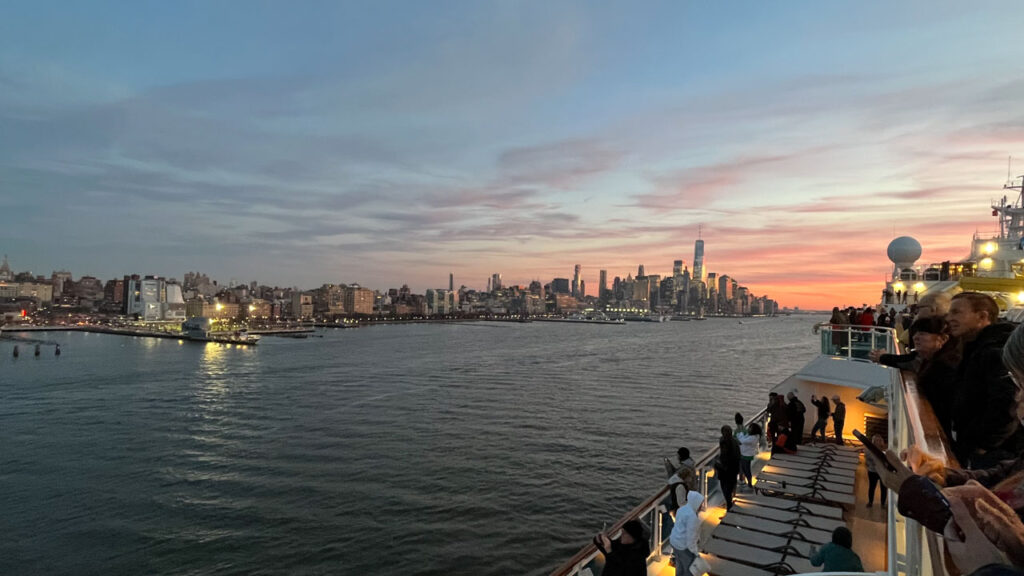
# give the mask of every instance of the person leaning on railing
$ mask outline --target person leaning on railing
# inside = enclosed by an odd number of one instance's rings
[[[949,334],[948,324],[943,317],[931,316],[915,320],[909,330],[914,346],[912,353],[900,355],[886,354],[879,350],[872,351],[869,357],[880,364],[916,373],[918,389],[922,391],[932,408],[946,435],[951,438],[951,402],[954,394],[956,382],[956,371],[961,359],[960,341]]]
[[[944,534],[950,553],[961,570],[981,575],[1012,573],[995,571],[1008,561],[1019,569],[1024,567],[1024,524],[1020,521],[1024,513],[1024,453],[985,469],[963,470],[945,467],[942,462],[911,446],[904,455],[910,469],[890,450],[885,453],[886,461],[877,460],[868,450],[866,458],[872,458],[884,485],[899,494],[898,507],[901,513],[916,520],[929,529]],[[1017,400],[1024,392],[1024,324],[1014,329],[1002,350],[1002,362],[1009,371],[1009,379],[1015,386]],[[947,524],[950,513],[963,538]]]
[[[947,318],[952,336],[960,338],[963,342],[963,357],[957,369],[957,379],[952,400],[950,417],[954,440],[954,451],[959,461],[970,468],[985,468],[1014,455],[1024,446],[1024,433],[1017,418],[1016,409],[1019,403],[1015,396],[1016,388],[1008,377],[1007,370],[1002,361],[1003,348],[1014,328],[1012,324],[1000,322],[998,318],[998,305],[991,296],[975,292],[963,292],[954,297]]]
[[[613,541],[605,532],[600,533],[594,537],[593,543],[604,556],[606,561],[602,576],[646,576],[647,570],[647,558],[650,554],[647,527],[639,520],[634,519],[626,522],[623,526],[621,536]]]

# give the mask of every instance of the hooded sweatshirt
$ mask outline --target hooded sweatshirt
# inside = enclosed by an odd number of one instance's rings
[[[677,511],[674,525],[670,535],[670,543],[674,549],[679,550],[687,549],[695,555],[699,553],[698,546],[699,522],[698,513],[703,500],[702,493],[695,491],[690,491],[687,495],[687,501]]]
[[[741,456],[747,459],[751,459],[758,455],[759,441],[759,436],[745,433],[741,433],[737,438],[739,443]]]

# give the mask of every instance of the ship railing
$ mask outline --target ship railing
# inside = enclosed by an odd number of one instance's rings
[[[821,341],[821,354],[849,358],[866,359],[872,350],[882,350],[888,353],[896,353],[898,339],[894,328],[857,325],[820,323],[814,326],[814,332],[820,335]]]
[[[607,533],[613,539],[620,535],[623,526],[628,520],[639,519],[650,529],[648,542],[651,552],[647,559],[648,565],[661,560],[665,554],[673,520],[668,509],[669,495],[669,486],[667,485],[622,517],[610,527]],[[550,576],[589,576],[600,573],[598,566],[603,565],[602,555],[593,543],[588,543],[570,559],[550,573]],[[719,454],[719,449],[717,445],[704,453],[695,463],[698,484],[696,488],[704,497],[703,507],[707,508],[710,496],[720,494],[720,488],[714,478],[714,463]],[[767,409],[763,409],[754,416],[746,424],[757,423],[762,430],[766,430]]]
[[[930,404],[919,388],[913,372],[903,371],[899,384],[893,386],[889,397],[889,447],[898,454],[913,444],[943,461],[943,466],[958,468],[959,464],[951,449],[951,444],[938,421]],[[890,494],[887,502],[888,510],[888,570],[890,574],[904,574],[908,576],[943,575],[948,574],[944,561],[944,543],[941,535],[926,529],[917,522],[898,514],[894,495]]]

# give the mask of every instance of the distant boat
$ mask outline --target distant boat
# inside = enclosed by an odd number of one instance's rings
[[[245,330],[230,332],[221,332],[211,331],[212,319],[204,317],[196,317],[186,321],[182,325],[182,337],[187,340],[230,344],[253,345],[257,344],[260,339],[259,335],[251,335]]]
[[[564,319],[557,320],[563,322],[597,324],[608,324],[621,325],[625,324],[625,320],[621,319],[611,319],[604,313],[600,311],[593,311],[588,313],[579,312],[575,313]]]

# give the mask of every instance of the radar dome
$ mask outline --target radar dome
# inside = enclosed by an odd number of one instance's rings
[[[888,257],[895,265],[903,267],[909,267],[920,258],[922,251],[920,243],[914,238],[907,236],[901,236],[891,241],[887,248]]]

